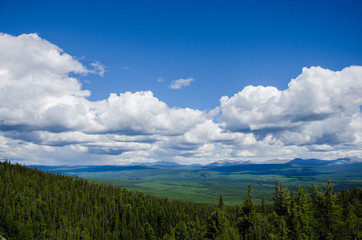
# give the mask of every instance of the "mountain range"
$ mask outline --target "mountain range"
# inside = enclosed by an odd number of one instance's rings
[[[292,160],[271,160],[259,163],[248,160],[244,161],[240,161],[224,160],[217,161],[204,165],[198,164],[188,165],[184,165],[172,162],[164,161],[159,161],[152,163],[143,163],[141,164],[137,163],[131,165],[139,165],[155,167],[166,168],[198,168],[205,169],[223,167],[227,167],[241,165],[271,165],[275,164],[280,165],[287,165],[310,166],[318,166],[329,165],[348,164],[362,162],[362,158],[340,158],[333,160],[322,160],[313,158],[309,159],[296,158]]]
[[[344,165],[356,163],[362,163],[362,158],[341,158],[333,160],[308,159],[296,158],[290,161],[284,160],[280,161],[272,160],[260,163],[256,163],[251,161],[237,161],[225,160],[217,161],[204,165],[198,164],[188,165],[184,165],[173,162],[163,161],[159,161],[151,163],[139,163],[135,162],[128,165],[81,165],[75,166],[65,165],[59,166],[31,165],[28,167],[37,168],[40,170],[63,173],[68,172],[99,172],[116,171],[137,170],[156,169],[154,168],[165,169],[174,169],[197,170],[236,171],[239,169],[269,169],[273,168],[284,169],[291,166],[299,166],[303,167],[314,166],[323,166]]]

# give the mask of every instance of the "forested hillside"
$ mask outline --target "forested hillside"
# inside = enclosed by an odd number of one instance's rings
[[[274,205],[268,205],[263,200],[261,205],[254,206],[251,184],[246,197],[240,200],[240,205],[233,207],[224,206],[222,196],[215,196],[215,203],[219,200],[219,204],[211,205],[178,201],[156,197],[138,192],[129,191],[110,185],[98,185],[79,178],[48,173],[16,164],[12,164],[6,161],[0,163],[0,234],[8,239],[171,239],[362,239],[362,190],[358,188],[338,193],[333,193],[333,184],[329,181],[322,189],[313,184],[308,191],[301,186],[293,192],[283,185],[277,182],[275,186]]]

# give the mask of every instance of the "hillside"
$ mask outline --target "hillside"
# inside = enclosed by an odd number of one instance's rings
[[[162,239],[238,239],[304,239],[323,239],[327,238],[340,239],[360,239],[362,235],[362,190],[358,188],[334,194],[332,182],[325,184],[323,190],[312,184],[309,193],[301,186],[294,193],[282,184],[275,183],[274,204],[269,206],[264,200],[260,206],[254,205],[252,186],[249,184],[248,192],[238,207],[226,207],[222,197],[215,196],[215,204],[219,200],[218,205],[201,204],[160,198],[138,192],[130,191],[110,185],[98,185],[77,177],[48,173],[16,164],[1,161],[0,166],[0,234],[8,239]]]
[[[148,234],[154,236],[158,239],[163,238],[179,222],[197,223],[201,226],[205,226],[207,217],[213,209],[211,205],[174,201],[164,198],[159,198],[138,192],[130,191],[109,185],[102,185],[92,184],[85,180],[80,178],[48,173],[18,165],[13,165],[3,161],[0,165],[0,233],[10,239],[139,239],[147,239]]]

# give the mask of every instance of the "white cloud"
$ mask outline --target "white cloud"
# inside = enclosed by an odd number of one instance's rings
[[[328,145],[334,146],[334,150],[348,144],[352,148],[358,148],[361,144],[361,123],[361,114],[359,107],[362,103],[362,67],[352,66],[336,72],[318,67],[304,68],[302,74],[290,82],[288,89],[281,91],[273,87],[253,86],[248,86],[230,98],[226,96],[220,99],[220,109],[222,113],[220,117],[226,128],[232,131],[249,132],[254,134],[259,140],[269,135],[279,140],[286,146],[296,146],[321,144],[321,148],[315,147],[313,149],[321,149]]]
[[[59,148],[65,148],[84,153],[103,155],[122,155],[129,152],[151,151],[158,148],[159,141],[169,141],[174,136],[182,135],[196,125],[207,120],[206,112],[185,108],[171,108],[165,103],[154,97],[152,92],[127,92],[119,94],[111,93],[108,99],[100,101],[89,101],[90,92],[82,89],[81,83],[75,78],[68,76],[70,72],[81,74],[94,73],[103,75],[104,69],[100,63],[91,64],[96,70],[89,70],[76,60],[56,46],[34,34],[15,36],[1,34],[0,39],[0,72],[0,127],[3,145],[10,139],[15,140],[22,144],[29,144],[43,148],[47,145],[50,152],[55,151]],[[2,150],[1,154],[6,157],[7,151]],[[143,136],[137,140],[136,136]]]
[[[290,82],[288,89],[281,91],[273,87],[249,86],[231,97],[221,97],[219,106],[208,112],[187,108],[171,108],[164,102],[155,97],[151,91],[113,93],[106,99],[99,101],[89,101],[90,92],[84,89],[74,74],[104,74],[104,67],[98,62],[91,64],[94,69],[88,69],[77,60],[53,44],[34,34],[24,34],[17,37],[0,33],[0,157],[38,164],[121,164],[133,161],[142,162],[161,160],[174,161],[185,163],[205,163],[222,159],[235,160],[246,159],[259,160],[301,157],[314,157],[329,158],[349,156],[362,156],[362,118],[360,110],[362,103],[362,67],[354,66],[336,72],[318,67],[305,68],[300,76]],[[177,89],[190,85],[193,78],[175,80],[169,87]]]
[[[63,75],[72,72],[80,74],[85,74],[89,71],[85,67],[71,56],[63,52],[63,50],[47,41],[34,34],[24,34],[17,37],[0,33],[1,63],[2,68],[6,67],[15,78],[21,77],[25,74],[34,73],[41,71]],[[12,61],[7,61],[8,59]]]
[[[302,74],[288,84],[289,88],[283,91],[278,90],[274,87],[252,86],[247,86],[240,92],[230,98],[226,96],[221,98],[220,102],[222,114],[221,118],[226,124],[228,128],[236,130],[257,130],[271,128],[291,128],[301,126],[307,123],[319,122],[341,114],[345,117],[349,117],[359,113],[359,107],[362,103],[362,67],[354,66],[344,69],[340,72],[336,72],[318,67],[304,68]]]
[[[129,92],[123,93],[118,96],[117,94],[111,94],[107,100],[101,101],[94,104],[93,120],[97,127],[94,127],[93,130],[101,132],[117,132],[127,134],[159,134],[170,135],[181,134],[191,128],[196,124],[205,120],[206,119],[205,115],[202,111],[185,108],[169,108],[167,104],[154,97],[152,92],[148,91],[144,92],[137,92],[133,93]]]
[[[97,61],[93,63],[91,63],[92,68],[93,66],[94,68],[95,69],[91,70],[92,73],[100,75],[102,77],[104,77],[105,70],[105,66],[104,66]]]
[[[184,87],[189,86],[194,79],[192,78],[181,79],[183,78],[176,80],[174,80],[169,86],[169,88],[174,89],[180,89]]]
[[[21,35],[18,37],[2,34],[0,37],[0,93],[0,113],[1,125],[10,127],[19,126],[34,128],[52,127],[57,128],[73,128],[83,122],[84,105],[86,98],[90,95],[89,91],[81,89],[81,85],[77,79],[67,76],[71,72],[82,74],[88,73],[88,71],[83,65],[56,46],[42,39],[35,34],[25,35]]]

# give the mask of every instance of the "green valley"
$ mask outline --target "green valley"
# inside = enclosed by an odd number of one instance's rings
[[[151,194],[162,197],[166,197],[179,200],[206,203],[215,203],[215,197],[222,193],[226,205],[238,205],[245,195],[247,190],[248,184],[252,184],[254,189],[254,199],[257,203],[261,202],[263,193],[267,201],[271,202],[273,196],[275,181],[282,182],[291,189],[295,189],[299,186],[309,187],[312,183],[316,183],[320,187],[330,179],[333,179],[336,191],[340,191],[343,189],[350,189],[354,186],[362,186],[362,163],[358,162],[354,162],[342,164],[328,164],[328,162],[316,164],[305,162],[295,162],[295,164],[252,164],[214,167],[166,166],[70,166],[54,167],[38,166],[39,169],[77,176],[88,179],[98,183],[111,184],[125,188]]]

